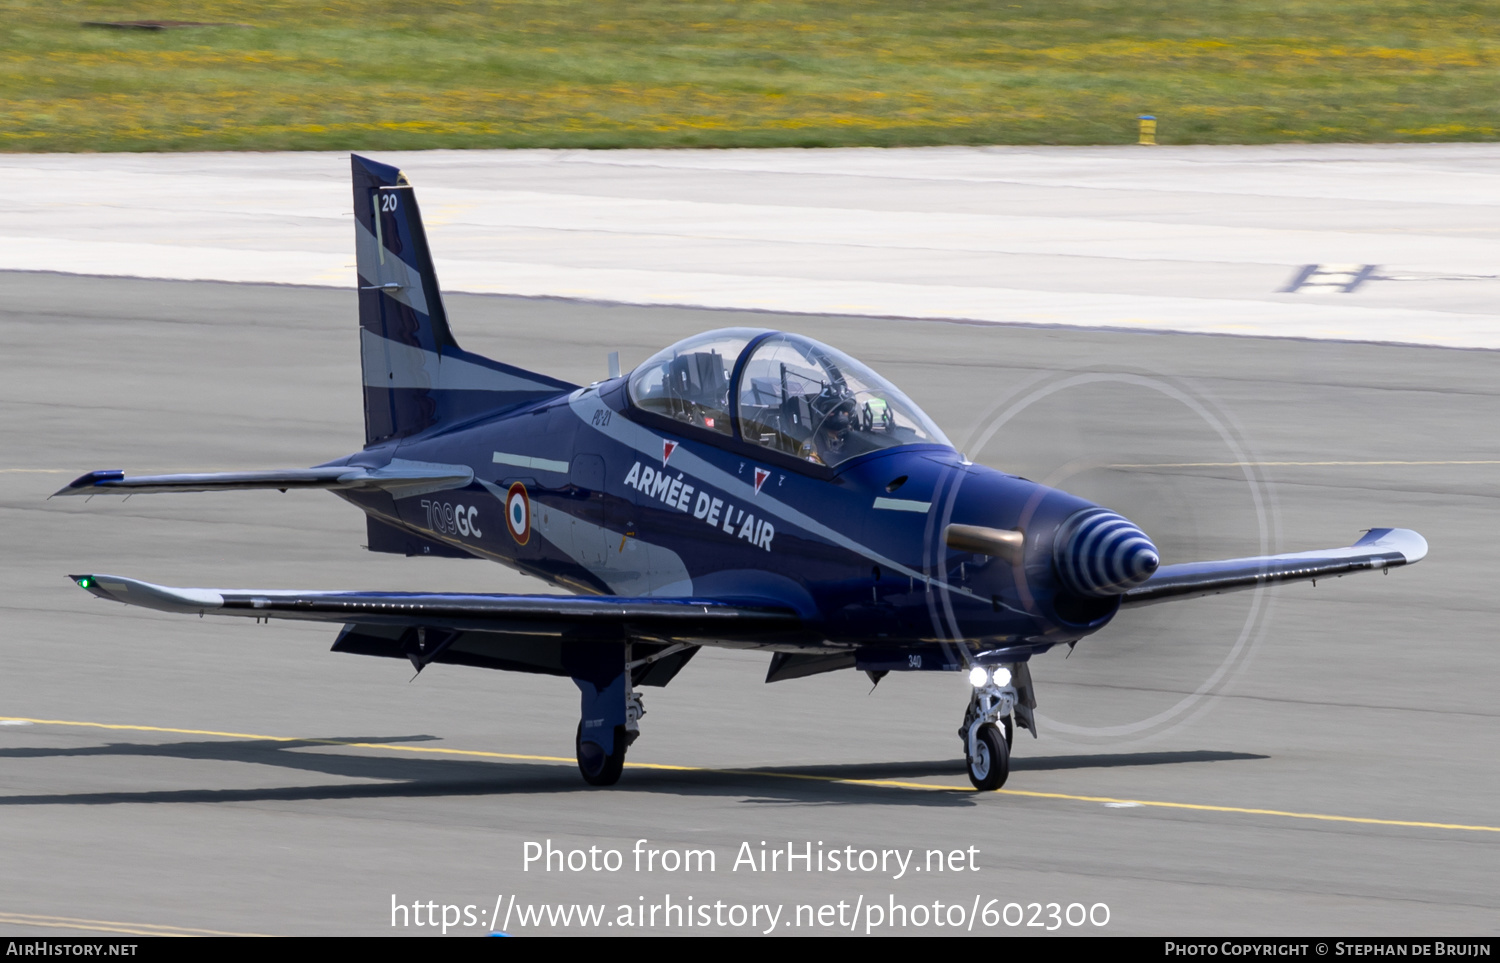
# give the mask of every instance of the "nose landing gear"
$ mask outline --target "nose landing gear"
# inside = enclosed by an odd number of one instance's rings
[[[982,792],[1001,788],[1008,777],[1009,765],[1009,745],[994,724],[984,724],[979,727],[972,740],[974,747],[966,753],[967,771],[972,784]]]
[[[1009,773],[1009,752],[1013,734],[1012,713],[1018,701],[1017,691],[1011,684],[1011,672],[1003,666],[988,667],[976,666],[970,670],[970,680],[974,687],[959,735],[964,740],[967,772],[972,784],[980,791],[992,791],[1004,785]]]

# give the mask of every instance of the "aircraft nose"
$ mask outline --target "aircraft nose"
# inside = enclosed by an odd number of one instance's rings
[[[1073,593],[1096,597],[1119,595],[1148,580],[1161,564],[1157,547],[1142,530],[1123,516],[1104,509],[1088,509],[1070,516],[1058,531],[1055,542],[1054,561],[1058,575]]]

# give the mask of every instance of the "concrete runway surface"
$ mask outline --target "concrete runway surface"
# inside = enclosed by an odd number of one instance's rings
[[[227,933],[433,935],[427,903],[469,908],[447,935],[479,935],[499,921],[518,935],[591,930],[525,916],[543,904],[604,906],[605,933],[759,933],[779,906],[774,933],[1037,934],[1057,914],[1106,922],[1060,923],[1059,934],[1495,934],[1500,928],[1500,750],[1495,533],[1500,530],[1500,356],[1490,351],[653,308],[496,296],[450,295],[448,312],[464,347],[583,383],[603,377],[609,349],[628,367],[681,336],[734,322],[794,328],[850,351],[902,386],[974,458],[1102,499],[1142,523],[1172,560],[1350,544],[1368,526],[1410,526],[1428,537],[1432,554],[1415,568],[1125,613],[1100,636],[1036,660],[1043,738],[1020,737],[1005,792],[968,792],[955,733],[967,693],[960,677],[893,674],[875,688],[853,671],[764,686],[765,656],[705,650],[666,690],[647,690],[644,732],[617,789],[585,788],[571,760],[578,695],[569,680],[434,665],[416,680],[396,662],[329,653],[330,627],[169,617],[95,601],[63,578],[70,571],[110,572],[181,585],[535,591],[539,584],[487,563],[370,555],[358,513],[324,493],[238,493],[48,501],[46,495],[85,469],[173,471],[310,465],[357,448],[361,426],[354,295],[339,289],[0,273],[0,502],[5,661],[0,676],[0,926],[14,934]],[[915,853],[911,870],[773,871],[734,865],[742,847]],[[546,871],[523,862],[527,842],[620,851],[620,870]],[[645,850],[712,850],[713,872],[635,868],[637,839]]]
[[[380,152],[376,159],[401,166],[415,186],[430,232],[438,271],[446,290],[728,308],[1287,336],[1500,348],[1494,313],[1500,278],[1500,144],[1224,147],[977,148],[790,150]],[[346,153],[0,155],[9,201],[0,234],[0,268],[162,278],[342,285],[353,284],[348,157]]]

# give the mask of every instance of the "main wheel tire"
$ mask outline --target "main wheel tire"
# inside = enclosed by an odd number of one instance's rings
[[[981,726],[976,734],[977,755],[966,754],[967,771],[972,784],[980,791],[991,791],[1003,786],[1008,776],[1009,762],[1009,747],[1003,735],[995,725],[987,723]]]
[[[575,742],[578,767],[584,781],[593,786],[612,786],[618,781],[622,773],[627,745],[626,732],[623,726],[616,726],[614,737],[615,752],[607,755],[598,744],[582,740],[582,726],[580,722]]]

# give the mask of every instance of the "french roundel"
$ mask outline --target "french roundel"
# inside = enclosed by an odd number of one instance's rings
[[[518,545],[525,545],[529,539],[531,517],[529,499],[525,486],[520,482],[515,482],[508,491],[506,502],[506,519],[508,529]]]

